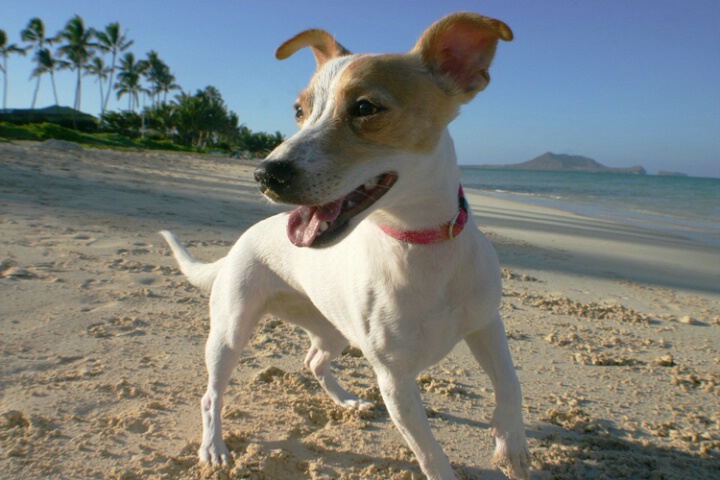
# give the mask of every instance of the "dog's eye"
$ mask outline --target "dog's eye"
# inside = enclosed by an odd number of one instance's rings
[[[297,104],[294,106],[295,112],[295,117],[296,121],[302,121],[304,117],[304,113],[301,105]]]
[[[369,116],[374,115],[380,111],[378,107],[366,100],[360,100],[354,105],[352,114],[357,117],[365,117]]]

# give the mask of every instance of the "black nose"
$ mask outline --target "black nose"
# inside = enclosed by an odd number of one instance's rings
[[[277,192],[283,191],[288,188],[295,173],[295,169],[292,162],[285,160],[269,160],[261,163],[254,173],[255,180],[267,189]]]

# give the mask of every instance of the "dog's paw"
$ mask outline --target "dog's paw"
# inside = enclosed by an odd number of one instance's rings
[[[357,397],[352,398],[343,400],[337,403],[342,407],[351,410],[361,410],[359,411],[369,410],[374,407],[374,403],[361,399]]]
[[[496,447],[493,458],[494,462],[501,471],[511,480],[525,480],[529,479],[529,469],[531,459],[524,431],[518,432],[510,432],[505,435],[496,435]]]
[[[232,455],[223,441],[218,442],[220,443],[203,443],[200,448],[198,453],[200,461],[208,463],[212,465],[225,466],[232,463]]]

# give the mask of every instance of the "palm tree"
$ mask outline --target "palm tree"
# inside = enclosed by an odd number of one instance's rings
[[[0,66],[0,70],[3,74],[4,79],[3,102],[3,111],[7,110],[8,79],[8,63],[7,63],[9,55],[15,53],[23,55],[26,55],[26,50],[14,44],[8,44],[8,40],[6,32],[4,30],[0,30],[0,57],[3,61]]]
[[[30,43],[30,45],[26,48],[35,50],[35,61],[39,64],[38,53],[44,49],[46,42],[49,46],[52,42],[52,40],[45,37],[45,26],[41,19],[36,17],[30,20],[27,27],[21,31],[21,37],[23,41]],[[43,71],[37,68],[33,72],[33,76],[37,78],[37,80],[33,96],[31,107],[34,110],[36,103],[41,81]],[[35,72],[42,72],[42,73],[36,75]]]
[[[102,106],[105,96],[103,92],[103,86],[104,82],[108,79],[108,74],[110,73],[110,69],[105,66],[104,60],[100,57],[95,56],[92,60],[86,67],[86,75],[92,75],[98,78],[96,81],[99,85],[100,91],[100,101],[101,109],[102,111]],[[101,112],[101,114],[105,112]]]
[[[86,29],[82,18],[77,15],[69,20],[64,29],[57,35],[57,39],[66,43],[58,48],[58,52],[69,60],[69,69],[77,71],[77,79],[74,108],[79,111],[81,108],[82,84],[83,70],[92,56],[96,45],[91,41],[94,34],[92,29]]]
[[[133,52],[128,52],[120,59],[120,71],[118,75],[118,82],[113,86],[117,91],[117,97],[118,101],[124,95],[128,95],[129,109],[133,111],[139,106],[139,94],[148,92],[142,87],[140,83],[141,78],[147,67],[146,63],[142,61],[136,62]]]
[[[194,96],[184,92],[175,97],[173,118],[177,138],[180,143],[187,146],[203,149],[213,145],[225,143],[235,143],[240,135],[238,115],[228,111],[220,93],[215,87],[209,86],[202,90],[198,90]]]
[[[154,129],[161,133],[166,138],[170,138],[176,130],[175,125],[175,106],[163,103],[153,107],[149,107],[144,110],[144,113],[148,120],[149,127]]]
[[[185,92],[176,95],[174,103],[175,115],[174,119],[177,132],[177,138],[182,145],[193,147],[203,147],[205,137],[205,133],[209,128],[207,120],[211,115],[209,114],[210,106],[206,99],[201,94],[201,90],[194,96]]]
[[[36,54],[37,67],[32,71],[32,77],[38,77],[46,73],[50,73],[52,84],[54,97],[56,106],[59,105],[57,91],[54,74],[56,70],[67,67],[67,62],[54,57],[49,49],[46,48],[39,50]]]
[[[181,90],[181,87],[175,83],[175,76],[167,69],[162,72],[162,73],[157,80],[157,93],[163,93],[163,98],[162,103],[164,106],[167,102],[167,96],[171,91],[176,90]]]
[[[110,69],[110,75],[108,84],[108,88],[105,99],[101,106],[102,113],[106,111],[113,85],[116,68],[116,63],[118,54],[128,49],[134,42],[133,40],[127,40],[126,34],[120,34],[120,24],[116,22],[107,25],[104,32],[95,32],[95,36],[98,41],[98,45],[101,50],[105,52],[111,52],[112,58]]]
[[[152,99],[152,103],[155,107],[160,105],[160,94],[164,94],[162,102],[164,105],[167,101],[167,94],[173,90],[180,90],[180,86],[175,83],[175,78],[170,71],[169,67],[161,60],[156,52],[152,49],[147,55],[145,62],[147,69],[145,73],[146,79],[153,85],[150,92]]]
[[[148,90],[151,97],[151,105],[155,106],[155,96],[157,93],[157,79],[161,74],[162,71],[167,67],[161,59],[156,51],[152,50],[147,53],[147,59],[142,61],[145,68],[144,74],[147,81],[151,84],[151,88]]]

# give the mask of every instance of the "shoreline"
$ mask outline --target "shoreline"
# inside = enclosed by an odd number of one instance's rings
[[[558,262],[551,268],[563,270],[568,273],[580,273],[584,267],[586,274],[610,278],[615,277],[662,286],[720,294],[720,244],[706,244],[676,230],[665,232],[643,226],[631,225],[611,220],[580,215],[564,210],[490,196],[468,188],[468,198],[481,232],[488,230],[509,238],[523,241],[545,250],[562,250],[569,258],[564,262]],[[517,263],[518,268],[532,268],[531,263]],[[602,269],[593,268],[593,260],[602,264]],[[575,260],[585,267],[571,265]]]
[[[616,174],[603,175],[584,172],[559,171],[555,172],[541,171],[537,172],[500,170],[488,171],[483,175],[474,170],[461,167],[462,174],[461,178],[465,187],[491,197],[562,210],[583,216],[618,222],[625,225],[642,226],[664,233],[679,234],[709,245],[720,246],[720,218],[716,206],[720,201],[720,179],[679,177],[665,177],[657,179]]]
[[[644,212],[625,209],[601,208],[566,200],[541,198],[531,194],[524,194],[505,192],[495,192],[471,187],[466,189],[484,197],[560,211],[582,217],[596,219],[602,221],[611,222],[627,226],[635,226],[666,235],[680,236],[706,246],[720,247],[720,224],[704,220],[667,216],[661,216],[656,212]]]
[[[309,343],[303,330],[271,317],[262,320],[232,377],[223,412],[226,439],[236,461],[223,473],[198,463],[196,455],[202,430],[199,403],[206,384],[203,351],[208,332],[207,297],[186,283],[157,231],[168,228],[179,235],[201,262],[221,258],[246,228],[269,215],[288,209],[263,202],[251,177],[255,163],[216,157],[162,152],[117,152],[85,149],[66,144],[0,143],[0,452],[0,469],[12,478],[146,478],[209,479],[224,475],[255,479],[406,479],[420,474],[417,464],[387,416],[369,365],[358,352],[349,351],[334,360],[338,381],[378,406],[363,414],[336,409],[302,364]],[[719,362],[720,294],[717,290],[717,248],[672,235],[468,192],[476,223],[495,245],[503,268],[504,293],[501,311],[523,391],[525,421],[532,457],[532,479],[605,477],[616,479],[648,478],[657,474],[676,479],[710,478],[720,467]],[[462,479],[502,480],[503,476],[492,465],[493,444],[488,431],[494,405],[492,386],[463,343],[447,358],[423,373],[418,382],[432,429]]]

